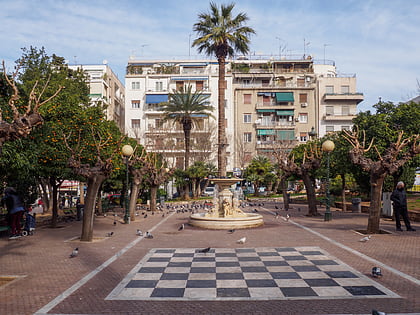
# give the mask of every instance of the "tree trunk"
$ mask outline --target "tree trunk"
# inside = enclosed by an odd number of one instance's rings
[[[342,190],[342,211],[347,211],[346,198],[346,192],[345,194],[346,187],[346,183],[345,174],[341,174],[342,184],[341,186]]]
[[[304,172],[302,178],[305,185],[308,204],[308,212],[307,216],[318,216],[319,214],[317,210],[316,199],[314,184],[313,180],[308,173]]]
[[[129,208],[130,218],[131,221],[135,221],[135,214],[137,202],[137,198],[139,190],[139,185],[141,184],[136,184],[133,180],[131,195]]]
[[[156,212],[156,204],[157,194],[158,186],[154,185],[153,184],[150,188],[150,210],[154,212],[155,210]]]
[[[380,232],[379,224],[380,222],[380,212],[382,204],[381,202],[382,194],[382,189],[385,177],[385,174],[376,175],[372,172],[370,177],[371,191],[371,195],[370,199],[371,199],[369,210],[368,224],[367,229],[367,233],[376,234]]]
[[[280,184],[282,192],[283,198],[284,208],[287,212],[289,209],[289,200],[287,191],[286,182],[285,178],[283,176],[280,181]]]
[[[56,182],[55,178],[50,178],[50,181],[52,189],[51,200],[52,198],[52,215],[51,226],[52,228],[56,228],[58,224],[58,186]]]
[[[105,176],[96,174],[87,179],[87,191],[85,200],[83,217],[82,232],[80,240],[82,241],[91,242],[93,238],[93,230],[94,212],[96,196],[99,189],[102,183],[105,179]]]
[[[219,69],[218,78],[218,171],[220,177],[226,177],[226,144],[225,117],[225,91],[226,87],[225,76],[225,57],[220,57],[218,60]]]
[[[190,142],[191,124],[193,124],[189,121],[187,121],[183,123],[184,139],[185,143],[185,147],[184,166],[184,170],[187,170],[189,166],[190,152]]]

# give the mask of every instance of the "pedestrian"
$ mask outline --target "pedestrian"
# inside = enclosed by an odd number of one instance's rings
[[[404,183],[401,181],[397,183],[396,188],[392,193],[390,198],[393,202],[393,207],[395,215],[396,223],[396,230],[398,231],[402,231],[400,220],[400,215],[403,218],[407,231],[416,231],[413,227],[412,229],[409,219],[408,215],[407,202],[406,193],[404,189]]]
[[[4,191],[4,196],[2,199],[2,204],[5,204],[8,211],[9,218],[11,229],[11,234],[9,239],[16,239],[21,237],[21,222],[24,212],[24,208],[23,203],[17,193],[15,189],[11,187],[7,187]]]

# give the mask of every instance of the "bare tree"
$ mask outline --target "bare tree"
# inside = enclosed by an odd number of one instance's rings
[[[59,93],[63,88],[61,85],[53,95],[44,100],[43,100],[43,95],[48,85],[49,79],[42,88],[38,92],[38,81],[35,82],[30,93],[28,102],[23,113],[19,112],[16,103],[20,97],[18,88],[15,81],[19,71],[19,66],[16,70],[10,77],[7,75],[4,60],[2,63],[4,76],[7,83],[11,88],[13,92],[8,102],[8,103],[13,115],[12,122],[3,121],[3,113],[0,107],[0,151],[3,144],[7,141],[13,141],[28,136],[34,127],[43,123],[43,119],[38,111],[40,107],[50,101],[59,94]]]
[[[344,131],[344,137],[353,147],[349,153],[350,158],[353,163],[360,166],[364,171],[368,172],[370,176],[371,194],[367,232],[372,234],[381,232],[379,226],[380,218],[382,187],[386,176],[394,173],[407,162],[420,153],[420,136],[419,134],[404,138],[403,131],[399,132],[398,136],[396,141],[390,144],[385,150],[383,154],[380,153],[376,146],[373,146],[374,138],[366,149],[365,132],[363,132],[361,143],[359,139],[360,137],[359,131],[356,127],[355,131]],[[366,155],[372,148],[375,149],[378,160],[374,161],[373,159],[367,157]]]

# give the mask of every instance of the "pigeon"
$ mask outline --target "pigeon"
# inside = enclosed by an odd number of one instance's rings
[[[288,213],[286,216],[286,220],[287,222],[290,218],[290,215]]]
[[[147,218],[148,215],[146,214],[145,213],[144,218]]]
[[[280,208],[276,205],[275,204],[275,209],[279,209]]]
[[[78,248],[75,248],[72,252],[69,257],[71,258],[75,258],[74,257],[78,256]]]
[[[162,217],[165,217],[165,214],[163,212]]]
[[[383,312],[373,309],[372,311],[372,315],[387,315],[385,314],[387,313]]]
[[[205,254],[209,252],[211,249],[212,248],[208,247],[203,249],[198,250],[199,253],[205,253]]]
[[[275,218],[278,219],[279,215],[279,214],[276,210],[275,214]]]
[[[375,277],[381,277],[382,275],[381,269],[378,267],[373,267],[372,270],[372,276]]]
[[[113,225],[116,225],[117,224],[115,220],[114,219]]]
[[[105,235],[108,237],[109,237],[113,236],[114,232],[110,232]]]
[[[368,242],[366,241],[370,240],[371,236],[369,235],[367,236],[366,236],[359,240],[359,242]]]
[[[232,229],[228,230],[228,233],[231,234],[235,232],[235,229]]]
[[[238,240],[237,241],[238,244],[244,244],[246,241],[246,237],[244,237]]]
[[[184,230],[185,226],[183,223],[178,229],[178,231],[180,231]]]
[[[141,230],[137,229],[136,234],[138,236],[143,236],[143,232]]]
[[[257,209],[253,209],[252,212],[257,213],[259,211]]]
[[[147,230],[145,238],[152,239],[153,239],[153,235],[149,232]]]

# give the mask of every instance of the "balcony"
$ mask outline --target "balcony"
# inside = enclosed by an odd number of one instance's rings
[[[364,98],[363,93],[325,93],[323,97],[324,101],[354,101],[358,103],[359,103],[364,100]]]
[[[351,121],[354,117],[355,119],[356,115],[350,115],[352,114],[344,115],[340,115],[336,114],[332,115],[331,114],[327,114],[323,116],[323,120],[328,121]]]
[[[294,121],[286,121],[288,122],[282,121],[278,121],[266,122],[262,121],[258,123],[257,122],[254,124],[256,129],[290,129],[295,127],[295,125],[296,125]]]
[[[291,148],[289,147],[298,143],[297,140],[284,140],[280,141],[271,140],[267,141],[257,141],[256,144],[256,149],[259,150],[271,150],[281,148],[283,147],[289,149]]]

